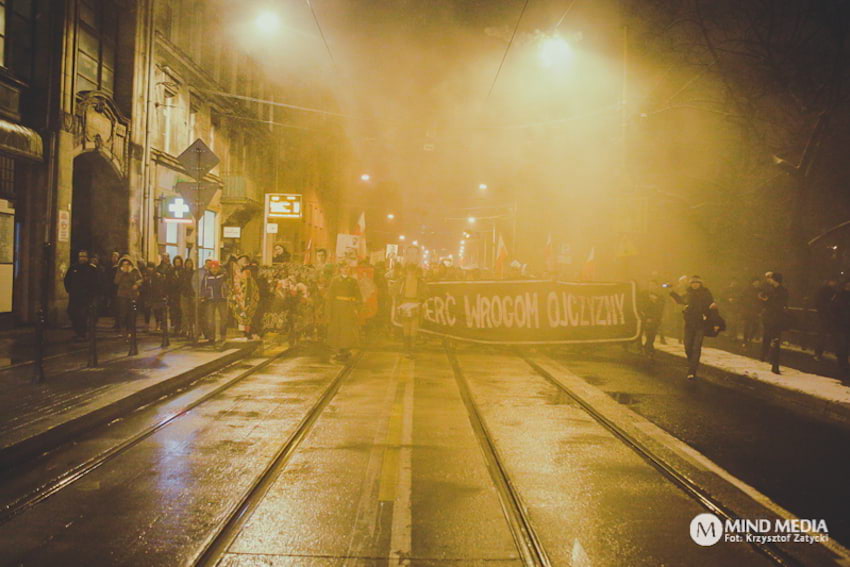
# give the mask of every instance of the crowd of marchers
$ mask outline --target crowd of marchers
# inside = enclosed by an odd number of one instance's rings
[[[815,299],[816,327],[810,329],[801,319],[806,313],[789,309],[789,294],[780,272],[766,272],[763,276],[751,278],[744,286],[733,280],[715,296],[699,276],[683,276],[674,283],[659,284],[655,278],[640,292],[639,309],[643,324],[641,349],[652,358],[656,338],[665,345],[668,337],[676,338],[684,346],[688,360],[688,378],[696,378],[704,338],[722,334],[730,344],[746,351],[758,342],[758,359],[769,364],[772,372],[779,375],[784,332],[792,329],[808,333],[813,340],[815,360],[820,360],[827,347],[835,352],[840,373],[844,376],[848,376],[848,353],[850,345],[850,281],[840,286],[836,279],[827,280],[818,291]]]
[[[125,337],[136,331],[161,332],[165,329],[174,336],[201,337],[211,344],[223,344],[230,330],[250,339],[258,339],[269,333],[280,333],[293,344],[303,340],[316,340],[327,345],[337,361],[345,361],[366,332],[389,331],[393,299],[403,307],[398,310],[398,328],[411,356],[420,317],[419,304],[424,297],[426,279],[445,279],[449,273],[440,270],[425,272],[415,265],[405,265],[397,261],[372,265],[368,261],[331,263],[325,249],[319,249],[310,263],[294,262],[276,249],[272,265],[261,265],[259,261],[246,255],[232,255],[223,262],[207,258],[198,271],[190,259],[162,254],[157,262],[146,262],[115,251],[107,264],[97,255],[79,249],[75,262],[64,275],[64,284],[69,297],[68,314],[76,341],[86,340],[91,325],[100,317],[113,318],[115,332]]]

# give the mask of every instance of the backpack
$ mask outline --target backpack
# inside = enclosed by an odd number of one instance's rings
[[[705,318],[703,323],[704,327],[704,336],[709,337],[715,337],[719,335],[719,333],[726,330],[726,323],[717,310],[711,310],[710,314]],[[717,329],[715,332],[715,326]]]

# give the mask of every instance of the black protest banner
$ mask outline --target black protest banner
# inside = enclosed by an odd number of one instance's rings
[[[485,281],[481,282],[432,282],[427,284],[427,298],[420,306],[421,320],[420,331],[431,334],[467,341],[492,344],[561,344],[623,342],[636,339],[641,332],[636,303],[636,291],[634,283],[582,283],[539,281]],[[402,308],[398,300],[393,310],[393,324],[400,325]]]

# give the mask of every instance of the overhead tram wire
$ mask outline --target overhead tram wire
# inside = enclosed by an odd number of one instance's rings
[[[529,2],[529,0],[525,0],[523,7],[516,22],[513,32],[496,72],[492,83],[488,92],[487,98],[489,99],[494,89],[507,56],[510,50],[523,17]]]
[[[332,64],[335,70],[339,71],[338,67],[325,35],[317,15],[313,6],[311,0],[305,0],[306,3],[310,10],[320,35]]]
[[[260,103],[289,109],[321,114],[351,119],[352,117],[346,114],[320,109],[289,104],[272,100],[259,98],[216,90],[199,88],[199,91],[209,94],[251,102]]]

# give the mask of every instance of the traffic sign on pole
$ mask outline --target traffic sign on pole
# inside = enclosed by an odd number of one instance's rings
[[[220,161],[219,157],[199,138],[180,154],[177,159],[180,163],[193,178],[200,180],[212,170]]]
[[[175,189],[183,198],[186,204],[191,210],[193,216],[198,217],[202,216],[203,212],[212,200],[219,189],[218,185],[208,182],[177,182]],[[195,210],[196,206],[198,210]]]

